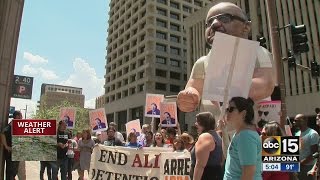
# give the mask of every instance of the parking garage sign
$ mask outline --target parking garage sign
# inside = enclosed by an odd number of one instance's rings
[[[14,98],[31,99],[32,97],[33,78],[33,77],[22,76],[18,75],[14,75],[14,81],[12,87],[12,97]]]

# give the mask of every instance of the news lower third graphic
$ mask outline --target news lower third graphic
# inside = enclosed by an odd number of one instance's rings
[[[263,171],[272,171],[293,172],[299,172],[300,170],[299,155],[299,137],[287,136],[288,137],[274,136],[270,136],[266,137],[262,137],[262,153]]]

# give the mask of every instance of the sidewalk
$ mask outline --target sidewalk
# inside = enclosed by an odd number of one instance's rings
[[[38,161],[26,161],[26,180],[39,180],[40,168],[40,162]],[[77,171],[73,171],[72,174],[72,180],[77,180],[79,177]],[[88,175],[86,171],[85,172],[85,179],[88,180]],[[47,180],[46,174],[46,170],[44,174],[44,179]],[[59,174],[59,180],[60,178],[60,172]]]

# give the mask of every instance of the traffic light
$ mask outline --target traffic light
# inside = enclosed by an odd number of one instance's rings
[[[259,37],[259,35],[257,38],[260,43],[260,47],[261,45],[262,47],[267,48],[266,41],[267,40],[263,37]]]
[[[311,64],[311,76],[314,77],[320,77],[320,66],[316,61],[312,61]]]
[[[296,68],[296,60],[293,53],[291,53],[293,52],[289,50],[288,55],[288,68],[291,69]]]
[[[308,41],[307,35],[305,34],[306,32],[306,27],[303,23],[303,25],[299,25],[297,26],[291,25],[290,27],[291,35],[293,50],[294,54],[298,54],[307,52],[309,51],[309,47],[307,43]]]

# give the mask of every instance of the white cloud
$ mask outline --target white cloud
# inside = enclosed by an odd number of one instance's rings
[[[25,75],[36,76],[41,76],[39,77],[45,80],[54,80],[59,78],[57,74],[53,71],[51,70],[45,69],[41,67],[35,68],[37,67],[33,67],[30,65],[24,65],[22,69],[22,73]]]
[[[97,98],[93,98],[85,101],[85,106],[84,104],[85,108],[87,108],[95,109],[95,99]]]
[[[25,118],[25,114],[26,110],[24,109],[27,109],[27,112],[26,114],[27,118],[31,118],[32,116],[32,115],[36,114],[37,104],[37,102],[35,101],[24,99],[15,98],[11,98],[11,101],[10,106],[14,106],[15,108],[15,110],[19,110],[23,114],[23,118]],[[27,108],[26,107],[27,105]]]
[[[31,63],[32,64],[39,64],[48,63],[48,60],[44,58],[39,55],[33,55],[32,53],[28,52],[24,52],[23,57],[25,59]]]
[[[104,90],[103,85],[104,87],[104,78],[98,78],[95,69],[90,66],[84,59],[79,58],[75,58],[73,62],[73,66],[74,72],[69,76],[67,80],[61,82],[58,84],[70,86],[79,87],[83,89],[83,94],[85,95],[86,99],[86,104],[92,108],[94,107],[94,99],[99,96],[103,94]]]
[[[54,80],[59,78],[55,73],[55,72],[51,70],[47,70],[40,67],[39,70],[40,73],[42,78],[48,80]]]
[[[38,74],[38,69],[36,68],[34,68],[29,65],[24,65],[22,69],[22,73],[28,75],[34,76]]]

